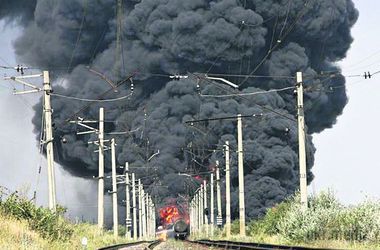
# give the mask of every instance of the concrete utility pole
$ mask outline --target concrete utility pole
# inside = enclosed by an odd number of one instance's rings
[[[243,156],[243,144],[242,125],[242,121],[241,114],[238,114],[237,122],[238,132],[238,172],[239,194],[239,212],[240,232],[240,236],[244,236],[246,235],[245,224],[245,204],[244,177]]]
[[[189,208],[190,206],[190,234],[193,234],[194,229],[193,226],[194,228],[193,213],[193,201],[191,200],[190,204]]]
[[[153,237],[155,237],[156,229],[156,206],[153,202],[153,199],[152,202],[152,216],[153,214],[152,223],[152,227]]]
[[[194,199],[195,205],[194,203],[195,207],[195,221],[196,229],[195,227],[196,233],[198,233],[200,228],[199,211],[199,204],[200,206],[199,201],[198,195],[197,192]]]
[[[98,228],[103,229],[104,227],[104,108],[101,107],[99,110],[99,122],[98,137],[99,141],[98,146],[99,144],[98,151],[98,172],[99,170],[98,179]]]
[[[133,238],[136,242],[137,238],[137,216],[136,211],[137,213],[136,205],[137,207],[136,200],[136,190],[135,179],[135,175],[136,174],[132,173],[132,205],[133,219],[132,217],[133,223]]]
[[[44,95],[44,112],[45,122],[46,144],[47,159],[48,171],[48,175],[49,197],[49,207],[52,211],[56,212],[56,199],[55,178],[54,161],[53,142],[52,119],[52,110],[51,103],[50,94],[52,90],[49,77],[49,71],[43,71],[43,77],[44,83],[43,87]]]
[[[211,236],[215,235],[214,234],[214,175],[213,171],[210,175],[210,218],[211,232]],[[217,163],[218,165],[218,162]]]
[[[306,161],[306,148],[305,143],[306,145],[305,128],[304,108],[303,99],[303,79],[302,72],[297,72],[296,81],[297,79],[297,99],[298,129],[299,151],[299,162],[300,182],[301,204],[302,209],[307,209],[308,205],[307,188],[307,184]]]
[[[208,222],[208,216],[205,212],[208,208],[207,203],[208,203],[207,196],[207,184],[205,179],[203,182],[204,186],[203,193],[204,191],[203,195],[204,205],[203,211],[204,211],[204,222],[207,226],[206,227],[206,232],[208,235],[208,231],[207,227],[209,223]]]
[[[126,238],[129,240],[131,237],[131,225],[130,206],[130,189],[129,170],[129,164],[127,161],[125,164],[125,174],[126,192]]]
[[[216,175],[217,193],[217,226],[222,226],[222,214],[221,199],[221,195],[220,178],[220,172],[219,161],[217,161],[216,170]]]
[[[117,195],[117,189],[116,170],[116,159],[115,144],[115,140],[113,137],[111,140],[111,148],[112,168],[112,190],[113,210],[113,228],[114,236],[117,237],[118,237],[118,214]]]
[[[226,174],[225,176],[226,180],[226,234],[227,240],[231,235],[231,209],[230,184],[230,166],[229,145],[229,141],[226,141],[225,144],[225,154]]]
[[[204,223],[204,214],[203,193],[203,185],[201,185],[201,188],[199,192],[199,219],[200,225],[200,229],[201,231]]]
[[[146,195],[144,190],[142,187],[142,203],[141,207],[142,215],[142,236],[144,240],[146,237],[146,201],[145,203],[146,199]]]
[[[24,75],[13,77],[5,77],[4,80],[12,80],[22,84],[27,87],[31,88],[31,90],[16,91],[12,94],[16,95],[34,93],[42,91],[44,92],[43,112],[44,114],[44,129],[43,127],[45,133],[44,140],[39,143],[46,144],[47,162],[48,184],[48,201],[49,209],[55,212],[56,210],[56,196],[55,177],[54,162],[53,141],[52,116],[51,97],[52,90],[49,77],[49,72],[44,70],[42,74],[30,75]],[[23,79],[37,78],[43,76],[43,87],[42,89],[27,82]],[[23,75],[23,71],[26,67],[19,66],[14,69],[21,70]]]
[[[151,231],[151,207],[150,198],[149,194],[147,194],[146,203],[146,213],[147,221],[146,223],[147,227],[146,232],[147,230],[147,237],[149,240],[152,236]]]
[[[138,179],[138,192],[139,208],[139,214],[138,212],[139,216],[139,240],[142,240],[142,190],[141,179]]]
[[[195,230],[198,234],[199,227],[200,229],[199,218],[199,203],[198,194],[196,193],[193,200],[194,200],[194,214],[195,214],[194,218],[195,224],[194,222],[195,226]]]

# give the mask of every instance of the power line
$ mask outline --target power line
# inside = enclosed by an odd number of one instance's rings
[[[209,118],[205,119],[201,119],[195,120],[185,121],[186,124],[190,124],[202,122],[211,121],[228,120],[234,120],[238,118],[238,116],[224,116],[226,117]],[[242,118],[252,118],[261,117],[264,115],[262,114],[253,114],[249,115],[243,115],[239,116]]]
[[[257,75],[249,74],[251,75],[245,74],[231,74],[213,73],[208,73],[210,74],[204,73],[196,73],[199,74],[203,74],[209,76],[229,77],[252,78],[275,78],[290,79],[294,79],[296,78],[292,76],[280,75]]]
[[[70,69],[72,65],[73,60],[77,49],[80,41],[81,39],[83,28],[85,21],[87,13],[87,0],[83,0],[84,5],[83,8],[83,15],[81,21],[80,27],[78,33],[75,45],[70,58],[69,64],[67,68],[67,74]]]
[[[276,92],[280,92],[292,89],[296,89],[295,88],[294,86],[290,87],[286,87],[281,89],[273,89],[266,91],[260,91],[247,93],[243,93],[220,95],[206,95],[200,94],[201,97],[221,98],[231,97],[242,96],[250,96],[262,94],[267,94]]]
[[[113,102],[123,100],[128,98],[132,96],[132,93],[121,97],[110,99],[91,99],[81,98],[70,96],[68,96],[60,94],[51,93],[52,96],[55,96],[68,99],[80,101],[89,102],[96,102],[100,103],[105,102]]]
[[[249,75],[251,75],[255,73],[264,63],[265,61],[280,44],[282,44],[283,40],[287,37],[294,28],[296,25],[300,20],[306,13],[306,9],[311,0],[309,0],[306,2],[293,23],[285,33],[283,36],[279,37],[276,44],[272,47],[271,45],[267,53],[259,63],[252,71]],[[245,84],[248,80],[250,78],[246,78],[239,84],[239,88],[240,87]]]
[[[115,84],[115,88],[111,88],[99,95],[97,99],[99,99],[99,100],[115,89],[122,85],[124,83],[132,78],[132,77],[136,75],[136,73],[133,73],[129,75],[129,76],[122,80],[118,81],[116,85]],[[90,102],[90,103],[84,106],[80,109],[74,113],[65,120],[65,123],[73,119],[80,113],[84,111],[90,107],[94,102]]]
[[[281,113],[275,110],[257,103],[253,102],[253,104],[260,107],[260,108],[269,112],[271,112],[280,116],[291,121],[296,122],[297,122],[296,120]],[[234,93],[233,90],[225,88],[219,85],[213,81],[211,81],[208,79],[204,77],[191,73],[190,73],[198,79],[201,79],[210,83],[214,85],[218,88],[225,91],[232,93],[236,94],[236,92]],[[245,100],[249,102],[252,102],[252,100],[245,98],[247,97],[241,96],[236,96],[238,97]]]

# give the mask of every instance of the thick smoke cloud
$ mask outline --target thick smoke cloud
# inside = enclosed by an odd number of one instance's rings
[[[182,195],[197,188],[202,175],[197,179],[178,176],[178,172],[192,171],[196,173],[211,171],[217,158],[223,167],[223,153],[218,145],[230,140],[232,156],[233,215],[237,212],[236,121],[207,122],[188,126],[183,123],[193,119],[245,114],[264,114],[255,118],[244,120],[245,173],[246,191],[247,215],[253,217],[264,214],[266,208],[274,205],[293,193],[298,188],[298,146],[295,97],[292,91],[240,98],[203,98],[198,93],[196,76],[174,82],[158,74],[168,74],[202,72],[236,74],[249,74],[259,65],[254,74],[289,77],[250,78],[245,81],[240,91],[248,92],[293,86],[295,73],[302,70],[306,76],[305,108],[307,128],[308,181],[313,179],[314,148],[311,134],[332,127],[348,101],[344,87],[329,91],[330,86],[345,84],[345,78],[338,73],[331,77],[317,77],[321,72],[340,71],[334,63],[345,57],[352,41],[350,30],[357,18],[358,14],[351,0],[322,0],[318,1],[298,0],[255,0],[249,1],[227,0],[210,1],[202,0],[143,0],[137,3],[128,1],[123,10],[121,50],[116,50],[116,3],[104,0],[92,1],[73,0],[67,1],[39,0],[22,5],[17,1],[0,1],[2,8],[0,17],[16,21],[24,27],[24,33],[14,44],[20,61],[39,68],[49,69],[57,80],[54,85],[55,93],[93,99],[109,88],[108,84],[88,70],[88,66],[106,74],[113,81],[121,80],[133,72],[138,72],[134,78],[135,92],[131,98],[115,103],[94,104],[79,115],[88,118],[97,118],[100,105],[106,109],[106,132],[134,130],[132,134],[117,137],[118,164],[123,165],[126,160],[139,177],[148,176],[144,181],[151,193],[160,199]],[[54,97],[55,138],[66,137],[69,143],[63,144],[57,139],[60,162],[75,175],[87,176],[97,172],[97,156],[86,141],[96,140],[95,136],[76,136],[74,126],[63,122],[83,106],[82,102]],[[202,94],[224,94],[228,92],[206,81],[199,81]],[[129,84],[123,84],[118,92],[106,96],[112,98],[129,94]],[[41,107],[37,104],[34,122],[37,131],[40,127]],[[228,76],[229,81],[240,83],[245,79]],[[159,149],[159,154],[149,159]],[[122,50],[122,58],[116,54]],[[122,67],[121,74],[116,72]],[[110,163],[105,167],[110,170]]]

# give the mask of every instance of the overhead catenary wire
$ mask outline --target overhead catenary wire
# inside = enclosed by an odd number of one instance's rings
[[[249,75],[251,75],[255,73],[264,63],[268,57],[272,54],[272,52],[278,48],[283,41],[291,32],[297,24],[306,13],[305,9],[306,10],[309,4],[312,0],[308,0],[304,5],[295,20],[292,24],[285,32],[283,36],[279,37],[279,38],[273,47],[271,46],[266,54],[262,59],[251,72]],[[250,78],[245,78],[239,85],[239,87],[243,86],[248,80]]]
[[[211,76],[224,77],[228,77],[247,78],[269,78],[288,79],[295,79],[295,77],[294,76],[284,75],[257,75],[249,74],[251,75],[245,74],[235,74],[217,73],[209,73],[211,74],[203,73],[196,73],[198,74],[202,74],[206,76]]]
[[[115,88],[111,88],[99,95],[99,96],[96,98],[100,100],[101,99],[109,93],[117,88],[127,81],[131,79],[136,73],[133,73],[129,75],[129,76],[122,80],[118,81],[116,85],[115,84]],[[64,123],[66,123],[73,119],[79,114],[89,108],[94,102],[90,102],[90,103],[82,107],[82,108],[75,112],[64,121]]]
[[[271,112],[280,116],[291,121],[296,122],[298,121],[286,115],[281,113],[281,112],[275,110],[266,106],[253,102],[253,104],[257,106],[266,111]],[[225,88],[214,82],[202,76],[197,75],[195,74],[191,74],[194,76],[198,79],[201,79],[208,82],[212,84],[221,90],[237,94],[233,90]],[[252,102],[252,100],[247,98],[243,96],[237,96],[249,102]]]
[[[50,94],[53,96],[60,97],[62,98],[74,100],[88,102],[96,102],[100,103],[105,102],[113,102],[123,100],[128,98],[132,96],[132,93],[131,93],[127,95],[116,98],[108,99],[91,99],[81,98],[70,96],[60,94],[52,93]]]
[[[87,0],[83,0],[83,13],[80,26],[77,37],[75,45],[73,51],[72,51],[68,67],[67,68],[67,73],[68,73],[72,65],[74,58],[76,52],[80,42],[82,35],[82,33],[84,25],[86,19],[87,11]]]
[[[245,93],[230,94],[222,95],[208,95],[200,94],[201,97],[221,98],[231,97],[242,96],[250,96],[262,94],[267,94],[276,92],[280,92],[292,89],[293,89],[297,88],[293,86],[291,87],[287,87],[280,89],[273,89],[265,91],[261,91]]]

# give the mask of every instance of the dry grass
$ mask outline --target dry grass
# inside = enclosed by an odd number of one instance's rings
[[[9,250],[23,249],[28,250],[48,250],[55,249],[59,250],[74,249],[84,249],[81,243],[81,239],[85,236],[88,240],[88,245],[86,249],[97,249],[106,246],[115,244],[126,243],[126,239],[123,237],[114,238],[112,232],[101,232],[96,225],[86,224],[78,224],[74,225],[74,232],[72,237],[67,242],[53,241],[49,241],[43,238],[37,233],[31,230],[30,229],[26,221],[22,221],[0,214],[0,249]]]
[[[6,216],[0,214],[0,249],[12,250],[15,249],[42,249],[47,247],[48,242],[41,237],[36,233],[30,230],[28,226],[27,222],[22,222]]]

